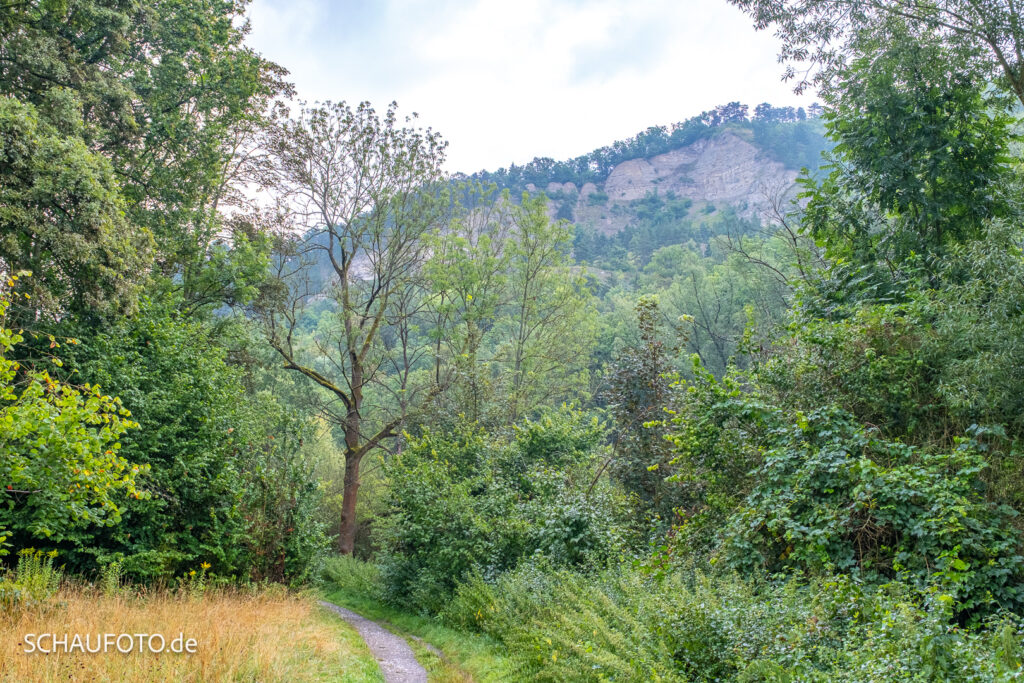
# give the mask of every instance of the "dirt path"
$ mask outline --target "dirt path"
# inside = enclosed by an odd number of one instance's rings
[[[363,617],[356,613],[326,601],[320,601],[321,605],[334,612],[354,627],[364,639],[378,662],[386,683],[427,683],[427,673],[417,660],[411,648],[404,639],[392,633],[376,623]]]

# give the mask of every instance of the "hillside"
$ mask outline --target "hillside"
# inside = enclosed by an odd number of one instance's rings
[[[759,216],[770,207],[772,198],[781,193],[786,195],[793,188],[798,172],[767,155],[754,144],[732,131],[724,131],[721,135],[704,138],[690,145],[648,158],[627,160],[616,166],[601,185],[589,181],[578,189],[574,183],[549,183],[544,191],[558,206],[554,214],[607,235],[618,233],[637,220],[636,212],[631,210],[632,203],[652,195],[662,195],[670,199],[684,199],[700,205],[731,205],[744,217]],[[531,184],[525,189],[536,192],[536,186]]]
[[[667,203],[682,201],[705,215],[727,207],[745,219],[761,218],[776,198],[790,196],[801,168],[817,171],[824,151],[830,148],[821,121],[800,111],[761,104],[750,119],[745,105],[731,103],[669,127],[653,127],[627,140],[618,142],[565,162],[538,157],[525,166],[478,173],[471,177],[509,189],[513,194],[542,192],[549,198],[551,217],[567,219],[586,230],[611,237],[651,216],[638,208],[638,202],[655,197]],[[678,202],[674,207],[678,219]]]

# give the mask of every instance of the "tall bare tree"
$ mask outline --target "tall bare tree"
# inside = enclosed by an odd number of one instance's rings
[[[314,387],[321,413],[338,428],[343,445],[345,468],[339,546],[341,553],[353,552],[360,465],[364,457],[398,435],[403,422],[433,391],[430,371],[417,372],[417,364],[431,365],[407,324],[419,312],[418,300],[425,295],[421,266],[428,252],[424,237],[441,213],[437,188],[446,144],[433,131],[411,127],[409,118],[399,121],[394,102],[381,118],[367,102],[353,108],[342,102],[304,108],[297,118],[279,125],[268,144],[275,163],[277,201],[292,227],[303,233],[285,239],[286,248],[277,260],[278,283],[260,303],[259,312],[271,346],[282,357],[285,368],[304,375]],[[321,310],[318,316],[311,315],[311,303]]]

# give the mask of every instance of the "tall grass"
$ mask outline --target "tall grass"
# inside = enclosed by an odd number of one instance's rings
[[[321,609],[310,596],[293,595],[280,588],[248,589],[207,589],[200,599],[187,591],[147,591],[113,590],[113,576],[96,588],[66,585],[47,603],[7,610],[0,614],[0,681],[42,681],[90,680],[111,681],[382,681],[377,665],[357,633],[345,623]],[[134,652],[26,654],[25,633],[89,634],[160,633],[169,641],[180,633],[198,642],[196,654]]]
[[[527,566],[490,584],[477,577],[463,584],[442,615],[448,624],[485,633],[504,644],[515,662],[516,680],[547,681],[888,681],[999,681],[1024,679],[1024,623],[1008,614],[978,631],[957,628],[940,596],[919,594],[897,583],[869,593],[846,579],[795,582],[746,581],[735,577],[681,569],[658,578],[625,566],[593,576]]]

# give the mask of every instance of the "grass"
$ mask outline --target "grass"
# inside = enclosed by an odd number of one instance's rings
[[[115,593],[66,584],[48,603],[0,612],[0,681],[55,681],[80,680],[99,681],[146,680],[179,681],[350,681],[354,683],[383,681],[376,662],[355,630],[317,605],[312,596],[291,594],[282,589],[244,590],[226,589],[208,590],[198,597],[170,591],[134,592],[125,589]],[[180,632],[198,642],[196,654],[134,652],[124,655],[112,649],[106,653],[25,654],[27,633],[88,634],[160,633],[169,641]]]
[[[449,628],[433,620],[390,607],[372,598],[343,589],[329,588],[325,596],[326,600],[347,608],[379,623],[393,632],[406,638],[421,663],[427,669],[430,683],[444,683],[470,681],[478,683],[500,682],[514,680],[509,662],[502,652],[502,646],[487,638]],[[419,638],[439,649],[444,657],[439,657],[414,638]]]
[[[432,683],[475,681],[479,683],[515,680],[509,659],[505,654],[502,646],[492,639],[447,627],[436,620],[409,613],[384,604],[380,599],[383,589],[376,566],[350,557],[338,556],[330,559],[325,566],[326,599],[380,623],[386,628],[406,639],[425,668]],[[429,644],[441,651],[441,657],[424,644]]]

